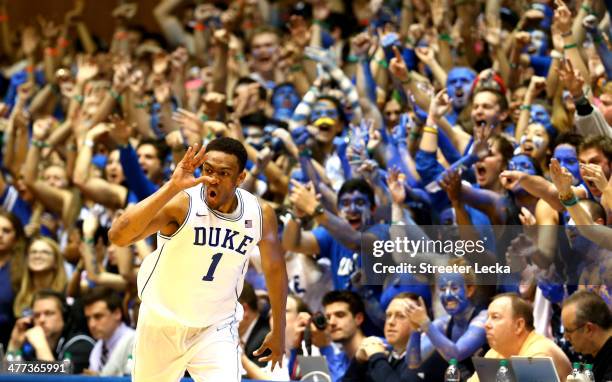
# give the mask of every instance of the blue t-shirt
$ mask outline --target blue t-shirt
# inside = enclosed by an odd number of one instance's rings
[[[319,253],[319,257],[328,258],[331,262],[331,268],[334,287],[335,290],[351,290],[351,277],[361,266],[361,253],[348,249],[332,236],[326,228],[322,226],[318,226],[312,232],[315,236],[320,249]],[[388,229],[388,225],[382,224],[378,224],[369,228],[366,232],[373,233],[381,240],[388,240],[389,236]]]
[[[0,327],[6,327],[12,324],[13,316],[13,304],[15,296],[11,284],[10,275],[11,263],[9,260],[4,266],[0,267]]]

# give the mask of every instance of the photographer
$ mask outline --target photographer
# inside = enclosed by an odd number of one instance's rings
[[[326,294],[323,299],[324,315],[316,314],[312,317],[306,313],[299,314],[296,324],[296,333],[304,333],[300,337],[304,339],[306,355],[316,355],[311,352],[312,345],[316,346],[320,354],[326,358],[333,382],[340,381],[347,370],[351,361],[364,338],[361,326],[364,320],[365,315],[363,302],[357,294],[349,291],[333,291]],[[290,366],[292,371],[296,369],[294,366],[295,358],[300,352],[305,353],[300,345],[301,341],[295,342],[291,351]],[[339,347],[334,346],[333,341]]]
[[[14,326],[8,348],[8,352],[21,350],[25,361],[61,361],[70,353],[73,366],[73,373],[79,374],[88,366],[90,353],[94,347],[95,341],[89,336],[72,331],[69,322],[71,313],[63,294],[50,290],[41,290],[34,295],[32,307],[33,316],[20,318]]]

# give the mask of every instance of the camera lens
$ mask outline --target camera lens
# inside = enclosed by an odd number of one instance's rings
[[[325,316],[320,312],[317,312],[313,317],[312,321],[315,326],[318,330],[323,330],[325,329],[327,325],[327,321]]]

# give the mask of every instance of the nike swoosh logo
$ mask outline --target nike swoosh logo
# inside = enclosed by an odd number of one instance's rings
[[[196,213],[195,215],[198,217],[203,217],[208,215],[206,214],[201,214],[197,212]]]

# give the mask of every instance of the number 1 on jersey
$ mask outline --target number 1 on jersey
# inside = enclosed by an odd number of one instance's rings
[[[209,268],[207,274],[201,279],[204,281],[213,281],[214,279],[214,273],[223,254],[222,253],[218,253],[212,256],[212,262]]]

